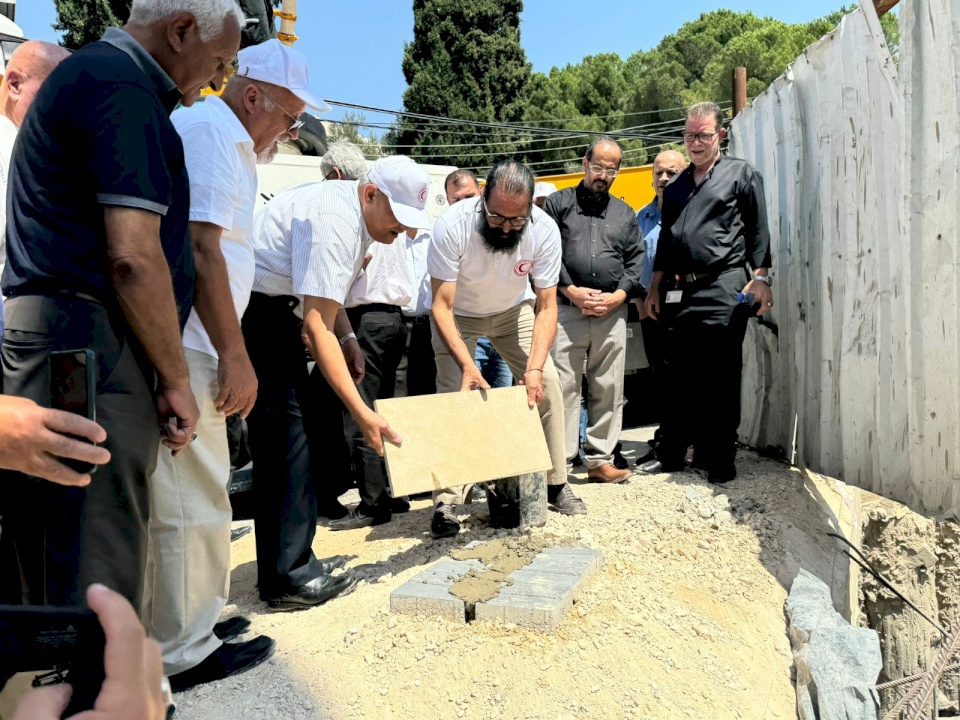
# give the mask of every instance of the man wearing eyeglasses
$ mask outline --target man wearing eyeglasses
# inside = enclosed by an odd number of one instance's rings
[[[619,171],[622,154],[619,144],[611,138],[601,137],[592,142],[583,159],[584,179],[577,187],[564,189],[550,196],[543,209],[558,225],[562,239],[563,259],[560,272],[557,338],[553,353],[563,390],[565,423],[565,451],[569,470],[580,451],[579,424],[582,382],[585,371],[588,390],[586,441],[583,448],[590,482],[621,483],[632,475],[631,470],[615,468],[613,460],[622,425],[623,389],[625,368],[627,301],[639,295],[643,255],[638,223],[633,211],[627,203],[610,195],[610,189]]]
[[[661,229],[652,278],[645,306],[649,316],[665,324],[664,349],[665,388],[671,400],[664,405],[661,426],[662,437],[656,451],[657,459],[640,466],[645,474],[683,470],[685,455],[690,444],[694,447],[693,466],[706,472],[709,482],[724,483],[734,479],[737,431],[739,426],[742,345],[749,316],[764,313],[773,305],[769,271],[771,263],[770,240],[761,175],[745,161],[721,155],[719,146],[724,138],[723,112],[715,103],[698,103],[688,110],[683,140],[691,163],[664,190]],[[737,293],[753,293],[757,303],[752,307],[738,302]]]
[[[182,141],[190,183],[189,232],[197,269],[196,299],[184,330],[183,343],[192,388],[200,410],[196,440],[175,457],[161,448],[156,468],[148,483],[151,507],[142,615],[147,632],[162,645],[165,672],[176,691],[246,671],[272,656],[276,642],[264,635],[242,643],[224,643],[250,623],[241,617],[216,624],[229,596],[231,509],[228,493],[230,464],[225,418],[236,413],[246,418],[256,401],[258,381],[245,347],[239,321],[249,301],[254,278],[253,220],[257,189],[256,165],[272,161],[281,140],[296,139],[304,108],[330,109],[308,86],[306,56],[274,39],[239,51],[235,70],[222,95],[173,112],[172,119]]]
[[[482,196],[460,201],[437,220],[427,262],[433,290],[433,338],[440,393],[491,387],[473,361],[477,339],[485,335],[508,364],[515,377],[526,387],[529,405],[538,408],[553,468],[548,474],[548,500],[555,511],[567,514],[584,514],[588,509],[568,486],[563,438],[563,410],[559,379],[549,353],[556,333],[556,288],[560,270],[560,237],[555,223],[533,204],[534,176],[530,170],[516,161],[504,160],[491,167]],[[463,492],[450,490],[435,496],[437,505],[430,529],[435,538],[456,535],[460,523],[453,511]]]

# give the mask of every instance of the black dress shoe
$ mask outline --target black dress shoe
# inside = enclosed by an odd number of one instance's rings
[[[731,481],[736,478],[736,469],[733,468],[723,471],[712,470],[708,472],[707,479],[709,483],[721,485]]]
[[[231,532],[230,543],[234,542],[251,532],[252,526],[247,525],[239,528],[232,529]]]
[[[273,610],[284,611],[308,609],[322,604],[337,596],[346,595],[353,591],[359,582],[357,578],[349,574],[343,574],[338,576],[322,575],[314,579],[290,593],[268,600],[268,607]]]
[[[224,679],[242,673],[255,667],[271,657],[275,651],[276,641],[266,636],[260,636],[252,640],[240,643],[222,645],[198,665],[188,670],[170,676],[169,680],[172,692],[181,692],[201,684]]]
[[[655,461],[657,459],[654,451],[651,450],[635,461],[636,466],[641,466],[648,463]]]
[[[438,539],[456,536],[460,530],[460,521],[454,513],[454,506],[443,503],[438,504],[431,521],[431,535],[434,539]]]
[[[327,525],[328,529],[335,531],[358,529],[387,523],[392,519],[392,515],[390,511],[382,512],[373,512],[361,504],[346,516],[342,518],[330,521]]]
[[[613,458],[612,463],[616,469],[623,470],[628,468],[628,461],[623,456],[621,452],[622,444],[618,442],[613,453]]]
[[[680,471],[684,469],[684,464],[674,465],[665,465],[659,460],[654,460],[639,466],[638,471],[644,474],[660,474]]]
[[[317,513],[318,517],[323,517],[332,520],[339,519],[345,517],[349,514],[349,509],[343,505],[337,500],[326,502],[318,502],[317,509]]]
[[[402,514],[410,511],[411,506],[409,498],[405,496],[402,496],[397,498],[390,498],[389,504],[389,508],[392,513]]]
[[[248,618],[241,616],[235,616],[216,623],[213,629],[214,635],[222,641],[227,642],[236,638],[248,630],[251,624]]]

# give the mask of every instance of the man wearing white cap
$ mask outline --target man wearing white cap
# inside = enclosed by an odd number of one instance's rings
[[[554,184],[546,182],[537,182],[534,187],[534,193],[533,200],[535,205],[542,209],[548,197],[558,191]]]
[[[315,421],[304,354],[305,343],[325,379],[354,418],[368,444],[382,456],[384,441],[399,443],[400,439],[384,419],[365,404],[354,384],[363,376],[363,356],[342,305],[361,270],[366,251],[374,241],[390,245],[404,231],[430,224],[425,208],[430,181],[428,173],[407,157],[395,156],[378,159],[366,177],[356,181],[320,182],[297,186],[277,194],[256,216],[254,228],[255,273],[252,297],[242,324],[248,352],[260,382],[257,400],[249,419],[253,472],[259,592],[272,610],[295,610],[315,606],[354,589],[357,580],[348,574],[330,575],[332,563],[319,561],[311,550],[318,515],[306,431]]]
[[[173,113],[172,120],[182,140],[190,184],[189,232],[197,269],[196,298],[182,337],[192,388],[200,409],[196,440],[176,456],[161,447],[156,468],[148,483],[151,509],[142,617],[147,632],[162,645],[165,670],[175,691],[249,670],[272,655],[276,643],[265,635],[243,643],[223,643],[243,632],[250,623],[241,616],[216,624],[226,604],[229,588],[231,507],[227,491],[231,471],[225,418],[234,413],[247,416],[257,396],[257,379],[244,344],[240,320],[249,301],[254,278],[253,221],[257,187],[256,164],[271,162],[282,139],[296,138],[305,107],[330,110],[308,87],[306,56],[274,39],[239,51],[236,74],[229,79],[222,98],[214,97]]]

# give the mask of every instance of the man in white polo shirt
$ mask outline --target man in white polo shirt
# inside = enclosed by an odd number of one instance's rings
[[[251,300],[242,324],[247,349],[261,385],[249,422],[253,467],[259,593],[272,610],[296,610],[315,606],[354,589],[357,580],[348,573],[332,576],[311,550],[316,528],[317,510],[307,433],[315,422],[304,352],[304,342],[327,382],[347,407],[372,449],[382,456],[384,442],[401,442],[384,418],[365,405],[355,385],[364,366],[363,355],[342,306],[373,241],[390,244],[409,228],[427,224],[426,201],[430,181],[428,173],[407,157],[393,156],[376,160],[365,180],[307,183],[278,193],[256,216],[254,232],[256,271]]]
[[[548,474],[548,500],[554,510],[566,514],[584,514],[588,510],[567,484],[562,396],[559,377],[549,354],[557,329],[557,290],[561,260],[560,234],[556,224],[533,203],[534,177],[530,170],[516,161],[502,160],[490,169],[482,196],[461,201],[445,212],[435,224],[433,242],[428,253],[428,269],[432,279],[434,336],[439,393],[490,387],[473,361],[476,339],[485,335],[508,364],[513,374],[526,387],[529,405],[538,407],[553,467]],[[448,537],[460,531],[453,507],[463,493],[453,490],[435,494],[437,506],[431,525],[433,537]]]
[[[184,330],[183,342],[193,390],[201,410],[196,439],[176,456],[161,446],[155,472],[149,479],[150,515],[142,617],[147,632],[162,645],[165,671],[175,691],[240,673],[268,659],[276,643],[265,635],[240,644],[222,642],[240,634],[250,623],[238,617],[215,625],[226,603],[229,589],[231,507],[228,494],[230,467],[225,418],[235,412],[247,416],[257,396],[257,379],[244,345],[240,321],[249,300],[254,277],[253,220],[257,188],[256,164],[271,162],[281,139],[298,137],[299,117],[306,107],[330,110],[309,88],[305,55],[274,40],[239,51],[237,74],[231,77],[222,96],[174,112],[172,119],[182,139],[190,181],[190,237],[197,268],[196,301]]]

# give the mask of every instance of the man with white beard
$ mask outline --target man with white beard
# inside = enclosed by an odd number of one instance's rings
[[[257,397],[257,379],[241,334],[240,319],[249,301],[254,278],[253,220],[257,189],[256,165],[272,162],[281,140],[297,138],[301,115],[307,106],[324,111],[331,109],[309,88],[306,56],[274,39],[238,52],[236,70],[222,95],[176,111],[171,118],[182,140],[190,182],[189,231],[197,269],[195,305],[184,330],[183,341],[192,387],[201,412],[195,441],[175,457],[164,447],[159,452],[157,467],[149,482],[151,513],[148,529],[148,554],[142,615],[147,632],[162,645],[165,671],[175,691],[230,676],[251,668],[271,657],[276,643],[265,635],[243,643],[223,643],[245,631],[250,622],[240,616],[218,623],[229,589],[231,507],[228,494],[230,463],[225,418],[235,412],[246,418]]]

